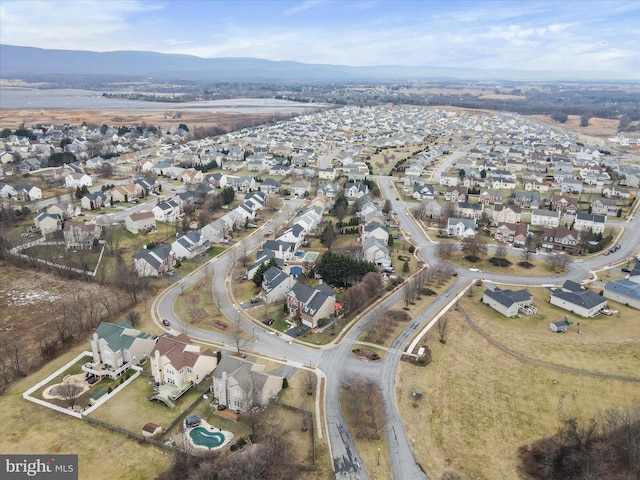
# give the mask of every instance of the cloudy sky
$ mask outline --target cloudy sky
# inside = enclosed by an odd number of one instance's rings
[[[640,1],[584,0],[575,2],[558,0],[512,1],[361,0],[245,1],[141,1],[137,0],[75,1],[0,0],[0,43],[45,48],[103,51],[138,50],[189,54],[204,57],[245,57],[358,66],[367,65],[398,65],[520,69],[524,70],[637,72],[640,78]]]

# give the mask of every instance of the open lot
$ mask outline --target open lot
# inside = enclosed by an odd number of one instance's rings
[[[446,472],[457,474],[462,478],[481,478],[486,479],[519,478],[517,448],[540,437],[552,434],[564,419],[575,417],[581,421],[587,420],[598,411],[615,405],[620,406],[638,402],[640,395],[638,384],[569,374],[522,362],[490,345],[487,341],[470,328],[457,312],[448,313],[450,331],[445,345],[439,343],[435,329],[428,333],[425,343],[430,347],[433,361],[426,367],[418,367],[402,362],[398,374],[396,395],[408,437],[415,440],[415,452],[419,462],[432,478],[440,478]],[[424,397],[416,401],[411,394],[418,388],[424,392]],[[568,348],[564,355],[573,356],[577,348]],[[524,318],[508,322],[524,322]],[[627,359],[629,366],[634,363]],[[569,339],[568,334],[561,337]]]

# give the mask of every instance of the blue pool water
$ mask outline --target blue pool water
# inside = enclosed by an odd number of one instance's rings
[[[196,445],[203,446],[210,449],[218,447],[222,445],[225,440],[225,436],[220,432],[211,432],[206,429],[202,427],[197,427],[189,432],[190,437]]]

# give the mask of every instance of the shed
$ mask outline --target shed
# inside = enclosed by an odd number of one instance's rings
[[[142,435],[145,437],[152,437],[162,432],[162,428],[158,425],[154,423],[150,422],[143,427],[142,431]]]
[[[195,414],[188,415],[185,419],[185,426],[188,427],[192,427],[199,426],[201,422],[201,418],[199,414],[195,413]]]
[[[559,322],[552,322],[549,324],[549,328],[554,332],[559,333],[566,333],[569,323],[565,321],[561,321]]]

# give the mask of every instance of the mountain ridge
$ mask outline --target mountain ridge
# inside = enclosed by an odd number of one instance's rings
[[[277,61],[247,57],[228,57],[206,58],[190,55],[128,50],[105,52],[48,49],[0,44],[0,77],[5,79],[52,75],[116,75],[134,78],[149,77],[158,81],[179,80],[208,81],[365,81],[476,80],[550,81],[555,80],[591,81],[604,80],[638,80],[633,74],[597,71],[587,72],[567,72],[527,71],[511,69],[488,69],[449,67],[389,65],[367,66],[352,66],[328,64],[314,64],[291,61]]]

